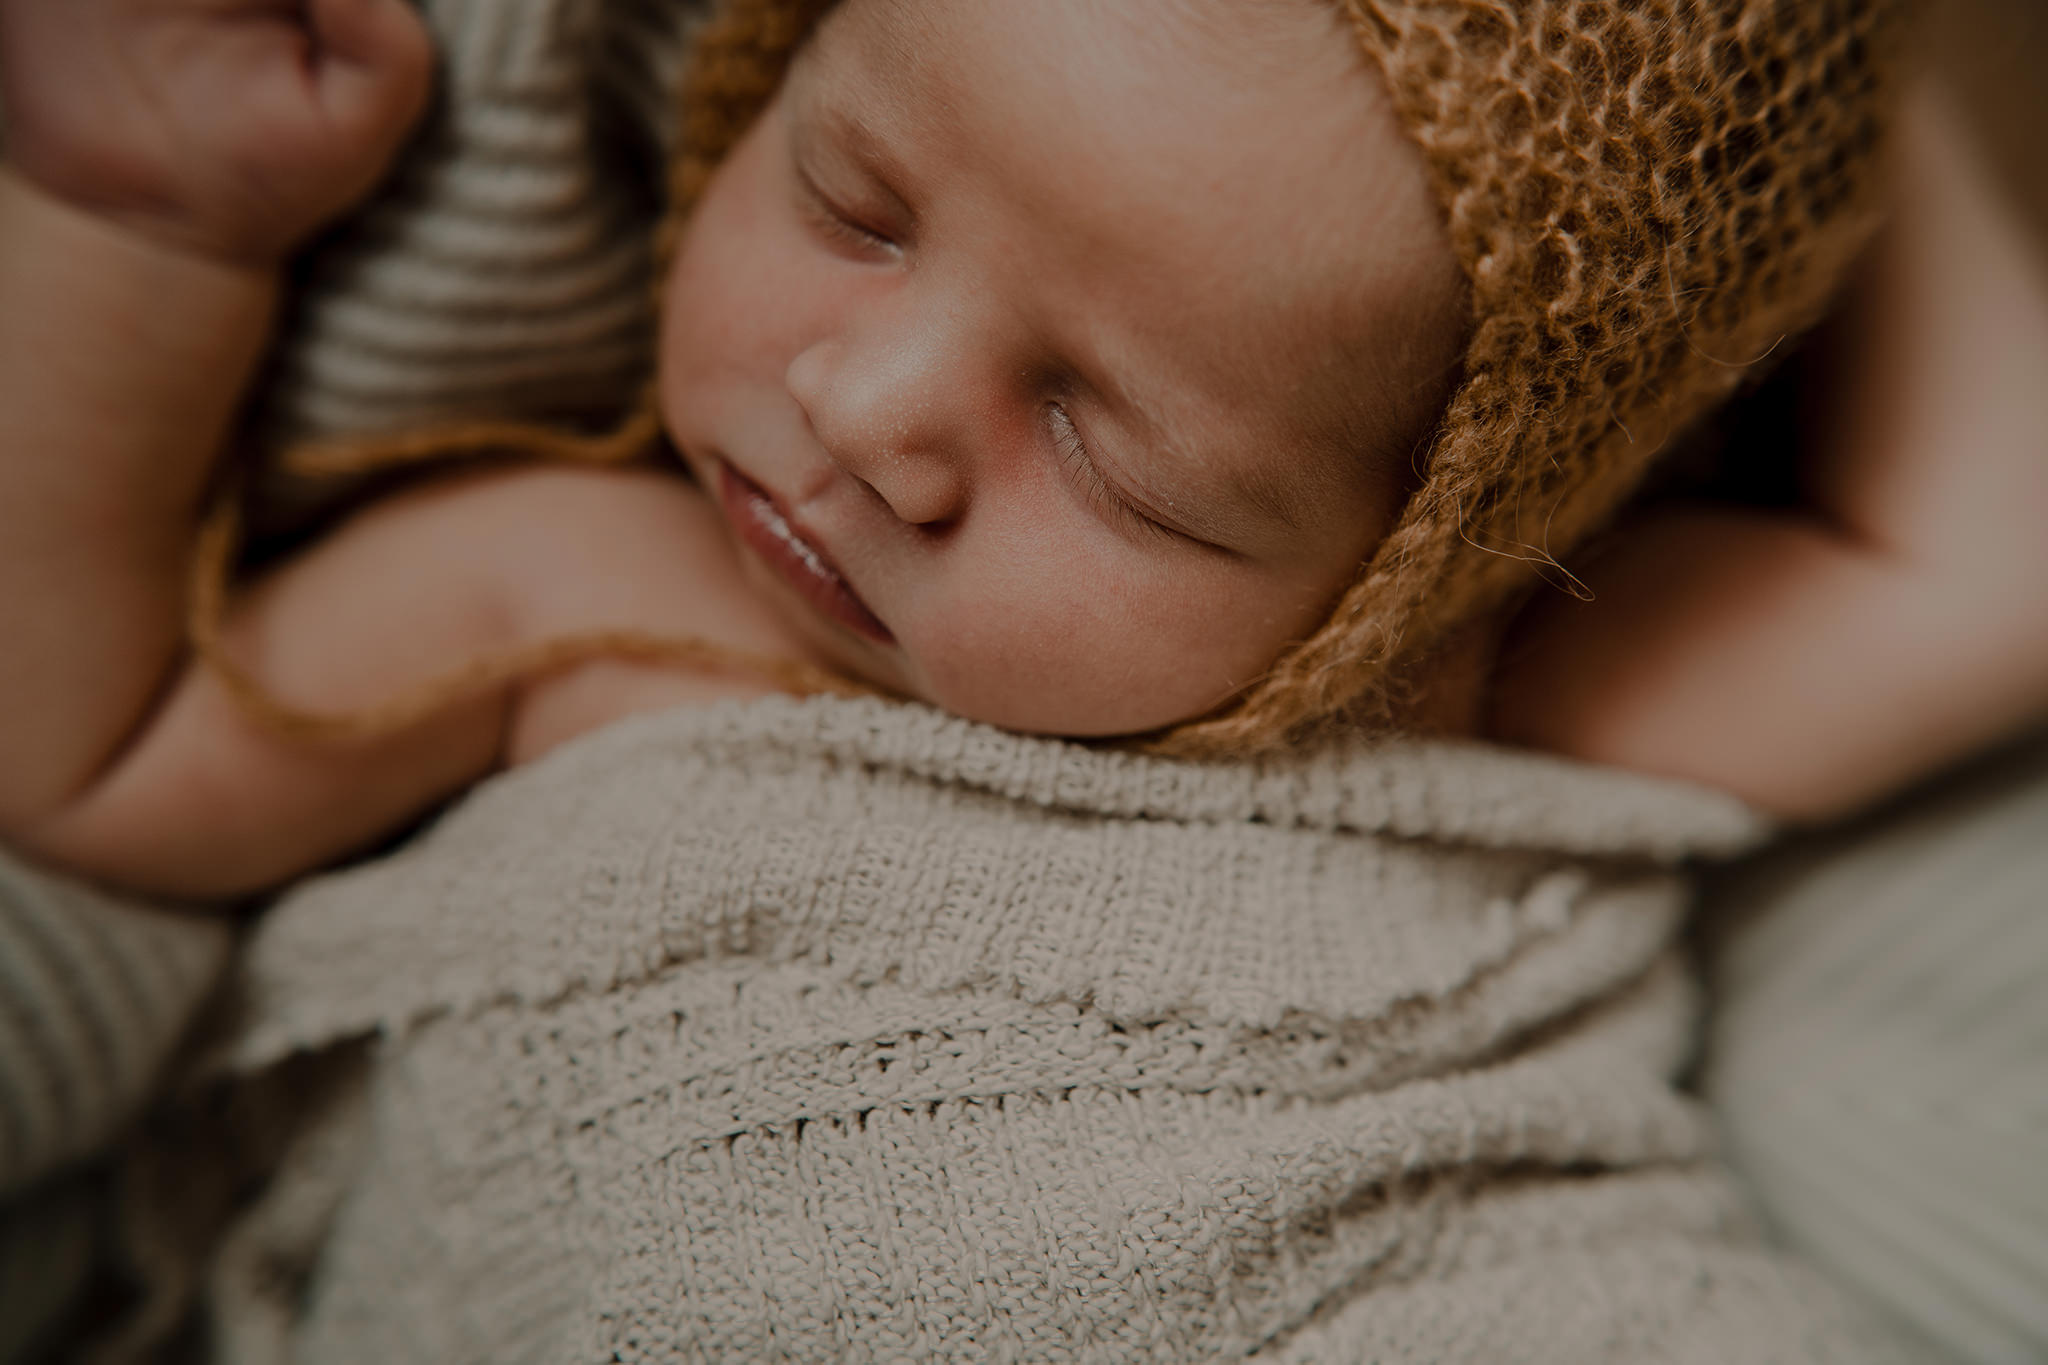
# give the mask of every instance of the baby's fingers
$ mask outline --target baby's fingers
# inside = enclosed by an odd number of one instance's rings
[[[433,56],[432,42],[417,12],[403,0],[311,0],[306,9],[313,42],[313,74],[316,97],[336,127],[388,152],[420,116],[430,91]]]

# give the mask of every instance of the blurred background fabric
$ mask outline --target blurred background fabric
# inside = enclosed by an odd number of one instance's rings
[[[195,916],[142,906],[28,868],[0,849],[0,1363],[46,1359],[54,1334],[62,1335],[90,1310],[88,1288],[106,1267],[114,1195],[105,1170],[95,1164],[157,1093],[179,1046],[227,965],[233,935],[231,923],[221,915]]]
[[[1732,1159],[1783,1239],[1959,1362],[2048,1361],[2048,731],[1886,811],[1827,834],[1793,843],[1718,880],[1707,903],[1712,1019],[1703,1089],[1720,1118]]]

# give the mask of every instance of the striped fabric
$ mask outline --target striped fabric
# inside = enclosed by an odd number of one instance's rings
[[[672,121],[669,115],[688,37],[706,7],[702,0],[424,0],[441,56],[440,99],[379,196],[315,248],[303,263],[303,290],[281,336],[256,416],[260,443],[271,451],[303,438],[386,430],[445,419],[517,417],[587,426],[608,422],[629,399],[650,365],[654,310],[649,246]],[[337,485],[272,475],[264,487],[265,521],[285,521],[328,502]]]
[[[97,1156],[161,1085],[164,1066],[225,966],[232,933],[226,920],[144,909],[30,870],[0,851],[0,1362],[46,1359],[51,1329],[60,1329],[93,1267],[97,1230],[105,1219],[103,1183],[84,1173],[57,1174]]]
[[[163,1064],[225,963],[231,936],[227,921],[131,906],[85,888],[33,872],[0,853],[0,1199],[8,1199],[59,1167],[94,1153],[131,1117],[159,1078]]]
[[[2048,877],[2048,734],[1872,822],[1774,855],[1717,894],[1723,906],[1751,908],[1715,955],[1717,1006],[1706,1090],[1728,1133],[1736,1166],[1758,1189],[1768,1213],[1790,1245],[1928,1336],[1948,1359],[1988,1364],[2048,1361]]]

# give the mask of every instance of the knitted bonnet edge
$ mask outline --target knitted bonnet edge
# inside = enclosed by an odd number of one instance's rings
[[[1729,395],[1784,338],[1814,322],[1876,224],[1877,171],[1907,9],[1899,0],[1761,0],[1713,6],[1693,0],[1341,0],[1364,51],[1383,75],[1401,125],[1423,152],[1471,298],[1462,371],[1429,445],[1422,480],[1398,521],[1321,627],[1218,713],[1169,730],[1149,746],[1191,756],[1277,749],[1327,721],[1382,709],[1401,676],[1459,628],[1509,604],[1614,513],[1673,435]],[[659,256],[665,261],[690,204],[775,90],[791,56],[832,0],[731,0],[701,34],[685,89],[681,144]]]
[[[1789,336],[1813,325],[1878,223],[1879,160],[1901,58],[1907,6],[1897,0],[1753,0],[1719,5],[1693,0],[1345,0],[1363,48],[1384,76],[1402,127],[1423,151],[1470,293],[1470,331],[1461,374],[1427,455],[1424,478],[1399,521],[1317,634],[1296,648],[1222,714],[1179,728],[1165,746],[1186,753],[1244,752],[1296,738],[1315,723],[1382,706],[1403,675],[1460,628],[1501,609],[1546,578],[1576,584],[1558,561],[1613,516],[1672,437],[1727,397]]]

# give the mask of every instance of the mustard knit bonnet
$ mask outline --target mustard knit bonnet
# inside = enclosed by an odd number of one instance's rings
[[[1423,153],[1469,288],[1469,330],[1461,376],[1435,430],[1420,487],[1328,621],[1222,713],[1181,726],[1163,741],[1179,752],[1243,752],[1281,745],[1317,723],[1367,708],[1452,631],[1509,602],[1613,513],[1674,434],[1734,390],[1754,364],[1815,318],[1874,225],[1875,160],[1890,107],[1903,4],[1878,0],[1342,0],[1364,51],[1383,74],[1398,118]],[[671,228],[773,93],[791,56],[830,0],[732,0],[697,40],[672,188]]]
[[[1364,52],[1382,74],[1397,118],[1423,154],[1468,291],[1467,338],[1458,379],[1427,446],[1419,487],[1326,622],[1225,708],[1152,738],[1153,746],[1185,754],[1242,754],[1283,746],[1332,721],[1382,716],[1405,675],[1461,628],[1508,606],[1613,513],[1677,433],[1732,392],[1788,336],[1813,323],[1875,225],[1878,154],[1893,103],[1905,0],[1327,0],[1342,7]],[[793,54],[833,0],[724,0],[693,43],[657,263],[664,269],[682,222],[721,160],[771,99]],[[224,529],[201,551],[194,638],[249,706],[289,729],[385,729],[488,677],[516,675],[596,652],[715,662],[710,647],[613,633],[500,660],[363,717],[307,717],[275,703],[217,647],[221,586],[232,530]],[[612,460],[644,452],[660,435],[651,395],[612,437],[566,443],[531,426],[486,425],[371,442],[337,467],[444,456],[493,447]]]

